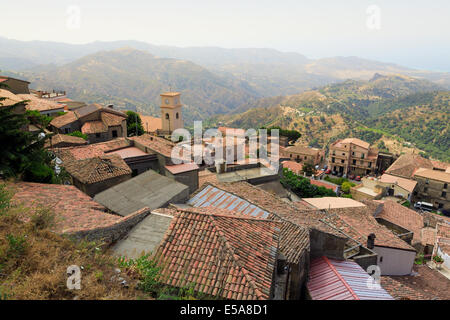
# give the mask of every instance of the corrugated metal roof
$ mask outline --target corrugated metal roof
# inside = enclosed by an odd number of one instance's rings
[[[219,189],[210,185],[209,185],[187,202],[194,207],[206,207],[210,206],[229,210],[237,212],[241,214],[259,218],[266,218],[269,216],[269,212],[265,211],[243,199],[232,194]]]
[[[322,257],[314,259],[311,263],[309,276],[310,276],[307,286],[310,294],[313,300],[394,300],[381,286],[373,285],[368,285],[368,280],[371,276],[355,262],[351,261],[339,261]]]

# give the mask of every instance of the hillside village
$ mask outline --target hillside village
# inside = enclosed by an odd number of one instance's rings
[[[186,160],[185,153],[173,156],[177,146],[184,150],[194,146],[194,140],[172,142],[172,132],[185,127],[181,92],[160,92],[160,117],[116,109],[114,105],[74,101],[67,97],[66,92],[31,90],[27,81],[0,75],[0,107],[5,113],[27,115],[31,120],[20,129],[37,135],[50,158],[53,180],[36,182],[27,174],[21,180],[1,172],[2,184],[10,195],[11,206],[23,208],[19,215],[21,222],[33,220],[30,212],[39,208],[48,208],[56,221],[49,227],[52,233],[80,242],[85,241],[98,243],[107,254],[122,261],[118,272],[127,273],[118,283],[118,291],[127,289],[136,278],[145,284],[148,278],[136,277],[137,262],[147,258],[158,272],[149,286],[138,286],[139,290],[151,292],[151,298],[164,298],[152,283],[176,296],[188,289],[190,298],[238,300],[442,300],[450,299],[450,163],[423,157],[417,153],[395,154],[351,135],[331,142],[327,148],[312,147],[299,138],[288,137],[290,130],[281,131],[279,141],[270,140],[266,148],[270,161],[250,156],[250,139],[243,128],[217,127],[218,131],[233,144],[219,145],[223,152],[211,154],[214,164],[195,161],[194,156],[180,165],[178,159]],[[201,142],[202,156],[218,141],[204,137]],[[1,284],[0,293],[7,288],[14,299],[14,288]],[[244,150],[246,159],[237,158],[237,149]],[[371,276],[379,269],[379,285]],[[0,280],[3,275],[0,249]],[[2,239],[0,248],[7,246],[7,241]],[[272,154],[274,145],[280,155]]]

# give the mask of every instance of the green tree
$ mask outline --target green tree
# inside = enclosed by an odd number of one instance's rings
[[[302,168],[301,172],[305,174],[307,175],[305,176],[311,176],[316,173],[315,167],[313,163],[309,162],[305,162],[302,166]]]
[[[138,113],[132,111],[128,111],[126,112],[127,118],[127,135],[130,136],[138,136],[144,134],[144,129],[142,123],[142,121]]]
[[[69,136],[73,136],[83,138],[85,140],[89,139],[88,138],[88,136],[79,131],[73,131],[73,132],[68,134]]]
[[[3,106],[2,102],[5,98],[0,97],[0,175],[4,177],[22,177],[28,181],[51,181],[54,176],[53,170],[49,167],[50,159],[50,155],[44,148],[45,141],[47,137],[43,132],[31,132],[26,129],[30,122],[26,113],[21,114],[14,111],[17,105],[26,103],[22,102],[9,106]]]

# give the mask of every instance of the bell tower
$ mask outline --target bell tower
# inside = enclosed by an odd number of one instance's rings
[[[175,130],[179,128],[183,128],[184,126],[182,118],[182,107],[180,99],[180,92],[168,92],[160,95],[161,97],[161,113],[162,129],[163,133],[170,134]]]

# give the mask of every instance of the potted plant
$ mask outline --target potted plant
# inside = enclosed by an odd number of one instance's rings
[[[436,255],[433,256],[433,260],[436,265],[439,270],[444,261],[442,257],[436,254]]]

